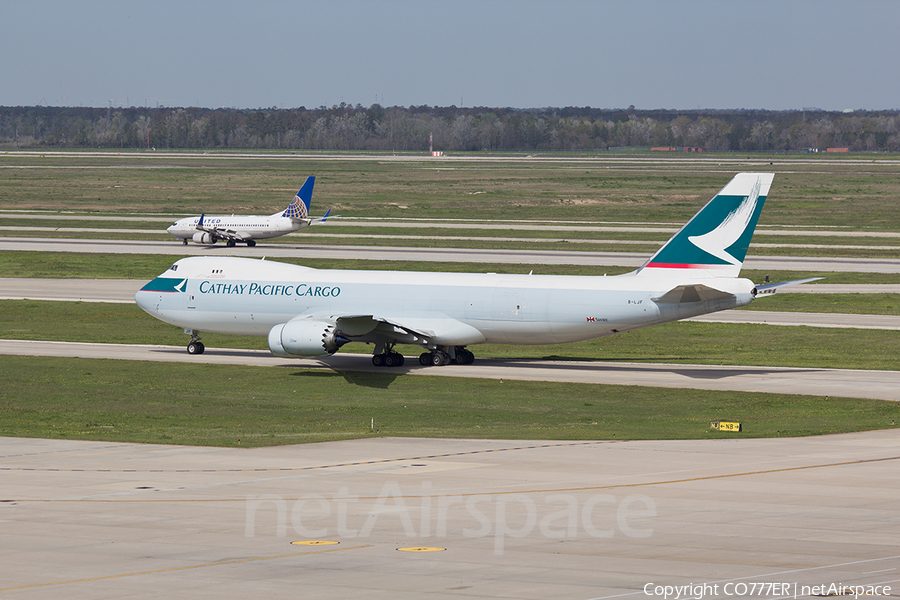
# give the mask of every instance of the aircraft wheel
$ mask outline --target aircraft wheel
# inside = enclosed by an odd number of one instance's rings
[[[405,362],[405,358],[402,354],[398,353],[395,353],[396,362],[396,366],[403,366]]]
[[[205,346],[202,342],[196,341],[198,342],[190,342],[187,347],[187,351],[189,354],[196,355],[202,354],[205,350]]]
[[[462,350],[457,352],[455,361],[457,365],[468,365],[474,363],[474,354],[470,351],[466,350]]]
[[[372,364],[377,367],[381,367],[385,365],[385,355],[381,354],[375,354],[372,358]]]
[[[187,246],[188,244],[188,240],[189,239],[185,238],[183,240],[183,245]]]
[[[419,361],[421,365],[428,366],[426,365],[431,365],[432,357],[432,353],[428,352],[423,352],[419,357]]]
[[[393,353],[385,353],[383,360],[384,366],[390,368],[390,367],[399,366],[396,358],[397,355]]]
[[[446,355],[441,352],[436,352],[432,354],[431,361],[432,366],[445,366],[448,362]]]
[[[230,239],[226,242],[226,246],[229,247],[235,247],[236,245],[235,241]]]
[[[254,240],[248,240],[247,242],[247,246],[249,247],[253,247],[256,245],[256,241]]]

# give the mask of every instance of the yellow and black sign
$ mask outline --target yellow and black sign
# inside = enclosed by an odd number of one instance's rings
[[[716,430],[721,431],[725,431],[742,432],[742,424],[739,422],[727,422],[718,421],[710,423],[710,428]]]

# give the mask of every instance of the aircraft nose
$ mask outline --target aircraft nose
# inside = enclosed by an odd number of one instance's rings
[[[155,312],[154,297],[157,295],[153,292],[142,289],[135,293],[135,302],[140,308],[146,312],[151,313]]]

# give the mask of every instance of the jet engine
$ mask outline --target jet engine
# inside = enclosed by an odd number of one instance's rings
[[[215,236],[207,232],[198,231],[193,234],[192,239],[195,243],[200,244],[215,244],[218,238]]]
[[[270,351],[276,355],[284,357],[293,357],[302,356],[307,357],[332,355],[343,345],[350,340],[337,334],[335,325],[328,322],[313,320],[304,318],[294,320],[274,326],[268,334],[268,343]]]

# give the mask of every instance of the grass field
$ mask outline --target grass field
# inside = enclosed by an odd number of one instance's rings
[[[900,233],[900,160],[844,157],[824,161],[780,156],[709,156],[662,161],[632,156],[481,156],[440,161],[369,155],[358,161],[352,157],[170,153],[151,155],[80,152],[72,155],[0,154],[1,209],[0,225],[141,229],[160,228],[159,234],[133,236],[166,240],[165,221],[147,222],[143,216],[168,218],[202,212],[268,214],[285,207],[307,174],[317,175],[312,214],[332,212],[355,218],[524,220],[680,226],[739,170],[775,171],[776,177],[760,221],[759,229],[816,229],[823,232]],[[741,420],[745,436],[802,435],[892,427],[897,419],[898,404],[845,399],[595,385],[473,380],[285,369],[0,356],[0,435],[197,444],[257,446],[378,435],[547,439],[621,439],[726,436],[709,430],[709,420]],[[890,331],[676,323],[594,341],[560,346],[479,346],[477,356],[553,358],[585,360],[899,369],[900,336]],[[0,301],[0,337],[184,345],[188,336],[129,305],[19,301]],[[668,233],[497,230],[444,228],[416,229],[380,228],[378,234],[488,238],[484,240],[403,240],[390,244],[652,252]],[[9,252],[0,254],[0,271],[6,277],[151,279],[171,265],[172,256]],[[754,242],[794,247],[751,249],[756,254],[893,257],[900,237],[758,236]],[[778,295],[753,304],[752,309],[900,315],[897,294],[811,295]],[[314,267],[515,273],[596,274],[594,268],[568,266],[317,260],[284,260]],[[832,284],[900,283],[900,275],[837,273],[742,273],[755,281],[824,276]],[[330,225],[313,230],[328,237],[294,237],[274,243],[345,243],[349,236],[373,233],[369,228]],[[15,210],[46,214],[134,216],[133,221],[29,221]],[[266,348],[265,339],[203,334],[207,347]],[[60,232],[36,234],[108,238],[111,234]],[[351,238],[353,243],[379,244],[379,239]],[[610,276],[632,269],[603,267]],[[574,239],[580,242],[532,241],[550,238]],[[5,236],[34,235],[9,230]],[[350,344],[348,351],[368,351]]]
[[[889,428],[900,418],[900,404],[881,401],[768,394],[729,393],[613,386],[463,379],[449,383],[447,378],[366,373],[335,373],[319,370],[49,358],[5,357],[0,361],[0,435],[51,438],[249,447],[379,436],[520,439],[651,439],[794,436]],[[709,430],[711,420],[741,421],[744,431],[739,434]]]
[[[900,161],[889,157],[818,160],[795,157],[715,155],[677,160],[620,155],[536,157],[487,155],[439,160],[369,155],[359,160],[349,156],[268,155],[246,158],[224,153],[161,153],[150,155],[124,151],[120,153],[0,154],[0,187],[5,209],[180,215],[204,212],[268,214],[284,207],[310,173],[318,176],[312,206],[349,216],[505,219],[539,219],[682,224],[738,171],[775,171],[776,177],[759,226],[819,226],[900,232],[900,217],[893,202],[900,194]]]

